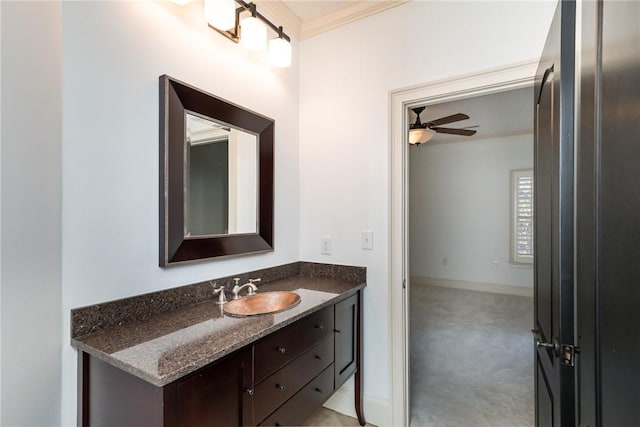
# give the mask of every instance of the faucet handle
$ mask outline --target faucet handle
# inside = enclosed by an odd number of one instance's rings
[[[261,281],[261,278],[256,278],[254,279],[249,279],[249,283],[254,284],[252,283],[259,282]]]
[[[219,295],[218,299],[217,304],[223,304],[227,302],[226,296],[225,293],[225,288],[224,286],[216,287],[217,282],[213,282],[209,281],[209,283],[213,288],[213,292],[214,296]]]

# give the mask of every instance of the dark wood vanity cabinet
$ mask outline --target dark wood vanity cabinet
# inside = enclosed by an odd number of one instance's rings
[[[165,393],[172,399],[168,406],[172,408],[170,421],[164,424],[171,426],[243,426],[253,424],[251,391],[252,385],[252,375],[251,350],[247,349],[235,353],[224,359],[194,373],[165,387]]]
[[[348,377],[355,373],[356,377],[355,398],[357,414],[361,425],[365,424],[362,414],[361,373],[361,336],[362,320],[360,308],[361,290],[357,293],[294,322],[250,345],[163,387],[158,387],[84,353],[79,354],[80,384],[78,424],[82,426],[164,426],[169,427],[274,425],[300,425],[340,387]]]
[[[252,386],[252,349],[249,347],[236,352],[179,380],[162,387],[158,387],[83,352],[80,356],[79,363],[81,395],[78,410],[78,425],[84,426],[157,427],[161,426],[172,427],[253,425],[252,398],[249,391]]]
[[[340,387],[355,372],[355,403],[357,416],[361,425],[365,424],[362,411],[361,374],[361,329],[360,292],[355,294],[316,314],[316,318],[323,318],[322,322],[312,321],[303,329],[295,324],[281,331],[281,335],[287,335],[292,342],[304,342],[312,347],[300,357],[275,373],[263,382],[267,391],[280,384],[285,384],[284,379],[288,376],[295,381],[295,395],[292,391],[287,398],[277,401],[272,397],[265,398],[265,403],[256,388],[255,412],[257,425],[272,426],[293,426],[300,425]],[[311,324],[315,328],[316,340],[323,325],[331,327],[329,335],[318,343],[305,333],[299,334],[301,329],[308,331]],[[255,365],[258,372],[260,354],[255,354]],[[259,421],[263,414],[275,410],[266,419]],[[270,404],[269,411],[261,409]]]

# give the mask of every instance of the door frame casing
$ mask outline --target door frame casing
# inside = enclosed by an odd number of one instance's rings
[[[390,123],[389,146],[390,161],[389,218],[389,284],[388,295],[390,303],[390,354],[392,425],[408,425],[410,420],[409,387],[409,322],[408,295],[409,291],[408,212],[408,137],[407,126],[409,122],[408,109],[417,105],[434,104],[528,87],[533,87],[538,60],[531,60],[502,67],[390,91],[389,98]]]

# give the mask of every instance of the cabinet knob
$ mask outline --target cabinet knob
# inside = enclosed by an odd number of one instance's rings
[[[252,396],[254,394],[254,390],[251,388],[246,388],[245,391],[246,391],[248,395]]]
[[[340,333],[342,332],[338,329],[337,329],[332,330],[336,333]]]
[[[320,355],[315,355],[315,357],[316,359],[321,361],[324,360],[323,357],[319,356]]]
[[[322,389],[321,389],[317,387],[315,389],[316,392],[322,393]]]
[[[324,325],[320,324],[316,324],[315,326],[314,324],[314,328],[322,330],[324,329]]]
[[[286,387],[284,385],[280,384],[276,384],[276,388],[278,388],[280,390],[285,390]]]
[[[283,345],[282,347],[277,347],[277,351],[280,353],[284,353],[282,354],[286,353],[286,349]]]

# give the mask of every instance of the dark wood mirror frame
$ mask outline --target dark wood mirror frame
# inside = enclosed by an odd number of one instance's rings
[[[160,133],[159,226],[160,266],[218,257],[273,251],[273,162],[274,126],[273,120],[205,92],[163,74],[160,78]],[[256,135],[258,143],[258,162],[259,174],[258,197],[258,232],[251,234],[236,234],[194,237],[185,237],[185,193],[184,189],[185,163],[185,109],[211,118],[217,121]]]

